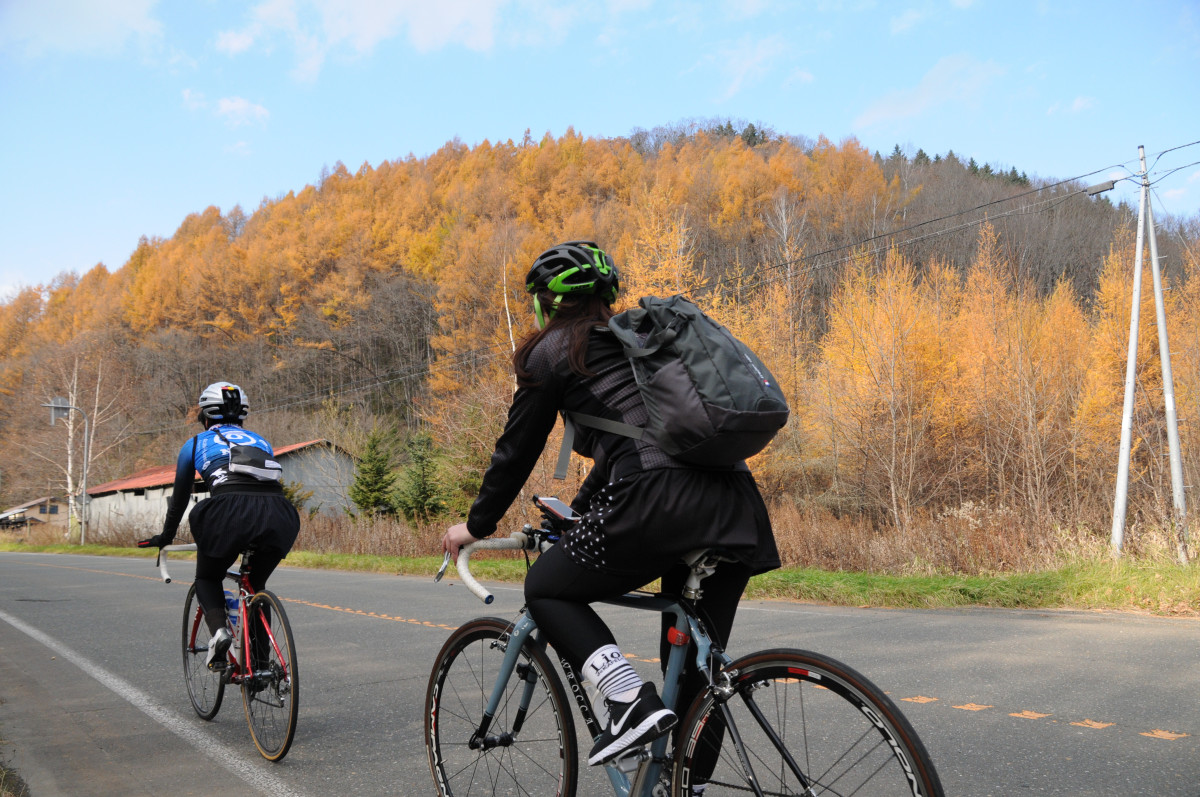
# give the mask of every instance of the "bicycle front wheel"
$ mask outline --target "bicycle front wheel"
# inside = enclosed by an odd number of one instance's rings
[[[440,795],[529,795],[571,797],[575,794],[578,764],[575,733],[567,695],[544,650],[525,645],[493,718],[486,724],[483,715],[507,649],[510,623],[497,618],[478,618],[458,628],[446,642],[437,657],[428,685],[425,707],[425,739],[430,767]]]
[[[731,674],[733,694],[721,697],[706,690],[692,703],[679,738],[673,781],[675,795],[690,795],[692,785],[706,784],[705,797],[733,794],[753,794],[752,777],[765,795],[834,795],[942,797],[943,792],[932,761],[912,727],[889,698],[857,671],[819,654],[795,650],[769,650],[747,656],[725,668]]]
[[[291,628],[281,602],[271,591],[263,590],[250,597],[247,607],[249,644],[248,669],[242,680],[242,695],[246,718],[256,746],[263,757],[277,762],[285,756],[293,741],[297,722],[299,702],[299,684],[297,660]]]
[[[182,624],[182,654],[184,677],[190,701],[195,711],[202,719],[211,720],[218,712],[222,702],[225,685],[223,667],[216,671],[207,669],[206,660],[211,635],[192,585],[188,590]]]

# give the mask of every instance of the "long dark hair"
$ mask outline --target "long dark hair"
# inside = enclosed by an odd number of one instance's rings
[[[534,331],[523,339],[513,354],[513,368],[519,385],[523,387],[535,387],[538,383],[526,366],[531,351],[551,331],[565,328],[568,341],[568,364],[572,372],[581,376],[594,375],[586,366],[587,350],[590,330],[598,326],[605,326],[614,313],[610,305],[596,295],[563,295],[553,315],[542,329]],[[537,295],[542,308],[553,308],[558,295],[549,291],[542,291]]]

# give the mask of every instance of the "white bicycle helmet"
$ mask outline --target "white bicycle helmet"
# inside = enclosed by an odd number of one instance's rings
[[[216,382],[205,388],[199,398],[199,406],[202,417],[212,421],[231,422],[237,423],[244,419],[249,411],[249,404],[245,392],[237,385],[226,382]]]

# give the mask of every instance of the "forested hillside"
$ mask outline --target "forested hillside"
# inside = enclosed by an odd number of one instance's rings
[[[513,386],[507,355],[533,323],[522,280],[534,255],[560,239],[595,239],[620,265],[627,297],[686,292],[760,351],[790,395],[794,417],[778,440],[754,464],[781,528],[789,561],[844,562],[848,539],[861,548],[876,537],[921,539],[906,550],[953,569],[1019,566],[1022,555],[1107,536],[1116,473],[1137,209],[1086,196],[1083,187],[924,151],[872,154],[854,141],[811,140],[725,124],[639,131],[627,138],[595,139],[576,134],[468,147],[453,141],[432,156],[324,171],[315,185],[261,203],[255,210],[209,208],[188,217],[170,239],[142,239],[127,262],[25,289],[0,307],[0,505],[79,489],[82,427],[49,426],[43,404],[60,395],[89,414],[92,484],[168,462],[193,427],[186,417],[201,387],[217,378],[236,381],[251,395],[252,425],[280,445],[323,436],[359,454],[372,435],[394,441],[399,464],[420,458],[430,505],[461,512],[486,463]],[[1157,238],[1165,269],[1176,394],[1188,484],[1200,477],[1197,397],[1200,393],[1199,219],[1166,219]],[[1171,502],[1154,306],[1145,269],[1130,514],[1136,529],[1161,527]],[[566,494],[581,476],[581,461],[566,488],[537,473],[540,488]]]

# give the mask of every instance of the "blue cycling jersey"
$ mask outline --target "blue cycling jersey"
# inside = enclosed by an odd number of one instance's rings
[[[224,483],[228,476],[226,469],[229,459],[229,444],[251,446],[264,451],[273,456],[273,450],[269,442],[260,435],[239,426],[222,424],[212,427],[196,436],[194,445],[190,440],[181,448],[177,463],[177,470],[186,469],[189,465],[201,475],[210,488]]]
[[[248,485],[258,489],[266,486],[253,477],[242,474],[230,474],[227,469],[229,461],[229,444],[254,447],[263,450],[273,457],[274,453],[270,443],[260,435],[233,424],[222,424],[210,428],[190,439],[181,447],[177,460],[175,479],[162,534],[166,540],[173,540],[192,493],[196,472],[200,474],[210,491],[221,485]]]

